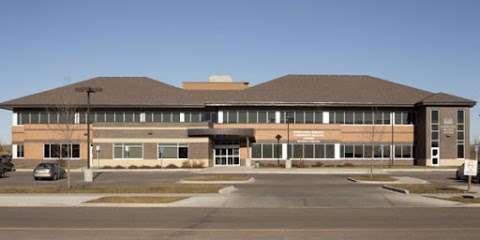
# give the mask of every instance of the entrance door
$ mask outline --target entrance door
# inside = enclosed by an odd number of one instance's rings
[[[215,146],[213,151],[214,161],[214,165],[217,166],[239,166],[240,164],[239,150],[239,146]]]
[[[432,147],[431,150],[431,157],[432,165],[434,166],[438,166],[439,164],[439,158],[440,156],[439,147]]]

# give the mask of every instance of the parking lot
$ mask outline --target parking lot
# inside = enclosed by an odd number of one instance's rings
[[[347,175],[307,175],[285,174],[255,174],[255,184],[235,184],[236,190],[227,195],[217,196],[214,202],[213,198],[210,205],[208,199],[203,200],[210,207],[245,208],[293,208],[322,207],[326,208],[333,207],[354,207],[358,208],[373,207],[411,207],[434,206],[443,206],[444,202],[413,195],[406,195],[382,189],[380,185],[361,184],[351,182],[346,179]],[[174,183],[187,176],[196,175],[190,172],[165,172],[105,172],[98,175],[93,184],[100,186],[139,186]],[[60,186],[66,184],[66,180],[52,181],[34,181],[30,172],[17,172],[6,178],[0,179],[1,186],[38,186],[55,185]],[[452,185],[465,185],[465,183],[454,180],[454,172],[433,172],[431,173],[407,173],[391,174],[395,176],[409,176],[423,179],[431,182]],[[83,184],[81,173],[75,171],[72,175],[73,184]]]

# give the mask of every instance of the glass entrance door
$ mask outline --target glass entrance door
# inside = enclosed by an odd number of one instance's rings
[[[239,166],[240,164],[239,151],[239,146],[215,146],[213,151],[214,161],[214,165],[217,166]]]

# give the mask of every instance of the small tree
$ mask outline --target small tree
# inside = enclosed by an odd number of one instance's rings
[[[67,188],[71,188],[71,173],[70,160],[72,157],[72,147],[71,147],[74,142],[74,132],[79,128],[75,125],[76,115],[77,111],[75,107],[69,106],[65,104],[59,104],[54,107],[46,110],[50,115],[50,121],[48,125],[51,129],[59,133],[59,137],[62,139],[62,143],[60,145],[60,151],[58,160],[57,160],[59,164],[66,167],[67,183]],[[53,121],[52,120],[52,116],[57,119]],[[64,145],[66,147],[64,150]]]

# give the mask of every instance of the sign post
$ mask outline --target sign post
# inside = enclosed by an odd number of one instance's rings
[[[467,159],[465,160],[464,169],[464,175],[468,176],[468,187],[467,191],[469,192],[471,191],[472,177],[477,175],[478,163],[478,161],[476,160],[471,160]]]

